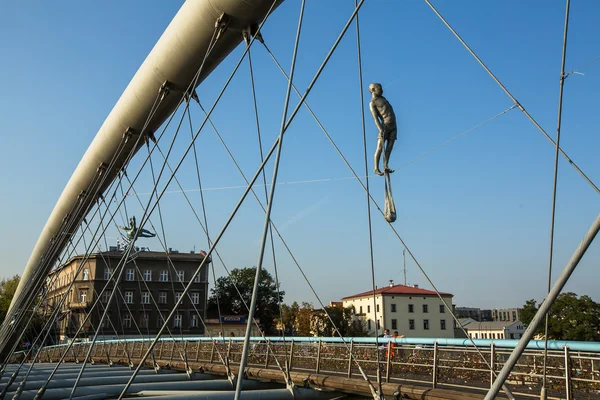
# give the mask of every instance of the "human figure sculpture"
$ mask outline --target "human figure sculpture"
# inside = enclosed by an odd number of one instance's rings
[[[125,226],[118,226],[118,228],[122,229],[125,233],[128,240],[132,241],[137,238],[141,237],[144,238],[149,238],[154,237],[157,235],[143,228],[141,228],[136,236],[137,227],[136,220],[135,216],[132,216],[129,220],[129,226],[123,227]]]
[[[395,171],[389,168],[389,159],[397,137],[397,127],[395,114],[391,105],[383,95],[383,89],[380,83],[373,83],[369,85],[369,90],[372,95],[372,99],[370,103],[370,110],[376,125],[379,131],[377,147],[374,158],[375,170],[376,174],[382,176],[386,173],[392,173]],[[382,152],[384,153],[383,164],[383,173],[379,167],[380,159]]]

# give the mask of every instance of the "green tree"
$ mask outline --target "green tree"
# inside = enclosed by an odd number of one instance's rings
[[[340,334],[344,337],[359,337],[368,336],[369,332],[367,331],[363,321],[354,317],[354,308],[351,306],[347,307],[337,306],[325,307],[325,311],[318,312],[313,316],[312,330],[315,335],[320,336],[330,336],[335,337]],[[334,327],[335,326],[339,330],[339,334]]]
[[[583,295],[579,297],[575,293],[569,292],[559,295],[550,309],[549,313],[548,334],[548,339],[565,340],[590,341],[600,341],[600,304],[593,301],[589,296]],[[534,299],[526,301],[520,316],[522,321],[525,325],[529,325],[539,307]],[[539,334],[544,334],[544,322],[535,330]]]
[[[10,304],[18,286],[20,279],[20,275],[15,275],[9,279],[5,278],[0,281],[0,322],[3,321],[9,308]]]
[[[215,286],[211,290],[211,295],[208,301],[207,312],[208,316],[213,317],[218,317],[217,298],[220,307],[221,315],[239,315],[248,316],[248,310],[242,301],[242,297],[249,307],[251,299],[256,271],[256,267],[251,268],[235,269],[231,270],[230,276],[218,278]],[[276,334],[275,324],[277,319],[279,319],[279,301],[277,287],[273,278],[269,272],[262,268],[261,271],[255,313],[255,318],[259,320],[259,325],[262,331],[268,335]],[[283,299],[285,291],[279,291],[279,296]],[[237,289],[241,294],[241,299]]]

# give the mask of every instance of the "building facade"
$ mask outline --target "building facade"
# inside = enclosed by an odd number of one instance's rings
[[[75,256],[58,268],[50,273],[47,282],[47,307],[52,310],[59,306],[62,297],[68,289],[67,297],[61,308],[57,324],[54,328],[58,341],[65,341],[73,338],[79,327],[83,325],[82,333],[77,336],[84,341],[97,327],[100,331],[99,337],[108,338],[135,336],[156,334],[177,300],[182,296],[185,286],[192,281],[188,294],[183,300],[168,326],[173,334],[201,335],[205,332],[202,322],[205,318],[206,312],[208,281],[208,262],[203,266],[199,274],[192,279],[193,275],[204,259],[204,253],[155,252],[136,249],[122,269],[119,261],[124,256],[122,251],[111,248],[111,250],[90,255],[87,259],[83,256]],[[121,270],[122,276],[110,305],[108,305],[110,297],[115,288],[114,282]],[[69,286],[82,262],[85,262],[70,291]],[[102,314],[107,307],[107,318],[100,324]],[[92,307],[99,297],[99,303],[92,311]],[[84,322],[89,313],[90,317]]]
[[[492,314],[492,310],[469,307],[456,307],[455,311],[457,318],[462,319],[471,318],[477,321],[493,321]]]
[[[492,309],[492,315],[493,321],[512,321],[510,322],[520,321],[520,314],[521,308],[510,308],[508,309]]]
[[[387,328],[391,332],[396,331],[409,337],[454,338],[454,325],[452,316],[435,292],[414,286],[394,285],[392,281],[389,286],[376,289],[374,302],[373,290],[342,298],[344,307],[353,306],[357,317],[364,320],[367,328],[371,335],[381,335]],[[440,293],[445,302],[451,307],[453,295],[448,293]]]
[[[519,321],[511,322],[513,321],[491,321],[487,322],[473,321],[463,326],[471,339],[520,339],[525,330],[523,323]]]

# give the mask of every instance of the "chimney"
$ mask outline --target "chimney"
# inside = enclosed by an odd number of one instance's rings
[[[413,284],[414,288],[419,288],[418,284],[414,284],[414,286]]]
[[[393,280],[389,280],[389,287],[393,287],[394,285],[394,281]]]

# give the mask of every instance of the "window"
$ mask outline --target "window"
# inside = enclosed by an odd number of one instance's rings
[[[134,279],[134,270],[132,269],[127,269],[126,271],[126,275],[125,280],[128,281],[133,281]]]
[[[442,304],[440,305],[439,306],[440,313],[445,313],[445,306]]]
[[[379,304],[377,304],[376,307],[376,312],[379,312],[380,311],[379,306]]]
[[[125,313],[123,316],[123,327],[126,328],[131,328],[132,323],[132,319],[130,314],[129,313]]]
[[[408,311],[409,313],[413,313],[414,311],[414,305],[412,304],[408,304]]]
[[[424,330],[429,330],[429,320],[424,318],[423,323]]]
[[[423,313],[428,313],[428,306],[427,304],[424,304],[422,305]]]
[[[177,273],[178,280],[181,282],[185,282],[184,281],[185,274],[183,270],[178,270]]]
[[[104,280],[109,280],[112,274],[112,272],[111,268],[107,267],[104,271]]]
[[[195,305],[199,304],[200,294],[197,292],[192,292],[191,295],[192,303]]]
[[[516,311],[512,311],[512,320],[513,322],[517,320]]]
[[[131,291],[126,291],[125,294],[125,303],[128,304],[133,304],[133,292]]]
[[[89,271],[88,269],[84,269],[83,272],[83,280],[85,281],[89,280]]]
[[[182,319],[182,315],[180,314],[176,314],[174,317],[173,323],[173,327],[177,328],[181,327]]]
[[[167,302],[167,292],[160,292],[159,295],[158,303],[161,304],[166,304]]]
[[[370,313],[370,305],[367,305],[367,313]]]
[[[201,275],[199,272],[194,279],[195,284],[196,283],[200,283],[201,282],[200,278],[201,280]]]
[[[140,328],[148,328],[148,321],[149,323],[148,314],[146,313],[142,313],[140,316]]]
[[[190,327],[198,327],[198,316],[195,314],[191,316],[190,325]]]
[[[409,319],[409,330],[414,330],[415,328],[415,320],[413,319]]]
[[[368,322],[367,326],[368,324],[368,330],[371,330],[371,320],[366,321]]]
[[[101,302],[106,304],[106,302],[107,304],[111,295],[111,290],[105,290],[102,294],[101,298]]]
[[[381,329],[380,321],[378,318],[377,323],[377,329]]]
[[[395,329],[393,330],[397,329],[397,319],[392,319],[391,322],[391,329]]]
[[[392,303],[391,306],[391,312],[396,312],[396,304]]]
[[[363,314],[363,308],[364,307],[360,306],[359,311],[360,314]]]
[[[87,290],[80,290],[80,303],[85,303],[87,299]]]
[[[141,299],[141,303],[144,304],[150,304],[150,292],[146,291],[143,291],[142,294]]]
[[[110,313],[107,313],[103,322],[102,323],[102,327],[105,328],[110,328],[111,324],[110,321],[111,321],[110,317]]]
[[[182,295],[182,292],[176,292],[175,295],[175,302],[177,302],[181,299]],[[182,300],[180,304],[183,304],[183,302]]]
[[[441,330],[446,330],[446,320],[440,320],[440,326]]]
[[[159,313],[156,320],[156,326],[157,328],[161,328],[163,326],[164,322],[164,317]]]
[[[150,270],[145,270],[143,276],[143,280],[149,282],[152,280],[152,271]]]
[[[160,270],[160,279],[158,279],[162,282],[167,282],[168,280],[168,272],[166,270],[162,270],[161,272]]]

